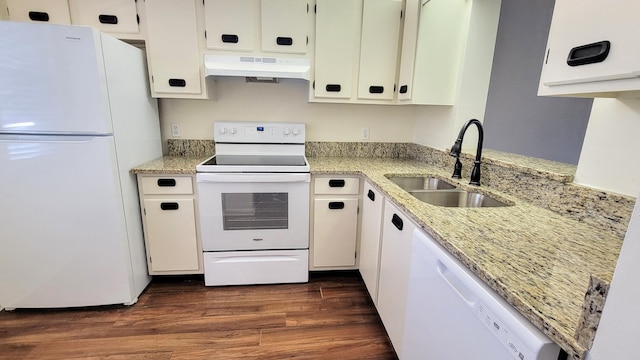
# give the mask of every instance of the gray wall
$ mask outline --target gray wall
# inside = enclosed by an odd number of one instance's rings
[[[503,0],[502,4],[486,110],[484,119],[485,137],[484,148],[491,149],[573,164],[578,163],[580,153],[592,105],[592,99],[545,97],[537,97],[537,91],[551,18],[553,12],[554,0]]]

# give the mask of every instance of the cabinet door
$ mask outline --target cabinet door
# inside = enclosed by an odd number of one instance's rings
[[[295,53],[306,53],[308,38],[308,32],[310,24],[309,7],[308,1],[294,0],[262,0],[261,5],[262,37],[262,50],[266,52]]]
[[[198,270],[198,248],[197,244],[194,199],[145,199],[144,204],[147,229],[147,239],[150,262],[150,270],[155,271],[177,271]]]
[[[380,256],[382,221],[382,217],[384,202],[384,197],[367,182],[365,182],[362,203],[362,210],[361,233],[359,271],[374,303],[377,303]]]
[[[148,20],[147,35],[147,49],[152,79],[152,86],[154,91],[160,94],[198,94],[202,93],[201,83],[200,56],[198,41],[196,10],[195,0],[146,0],[145,3]]]
[[[315,91],[315,97],[336,98],[351,98],[354,79],[355,66],[358,60],[358,55],[360,35],[362,10],[362,0],[317,0],[316,11]]]
[[[355,257],[357,233],[357,222],[358,198],[336,198],[328,199],[314,199],[313,262],[313,267],[348,266],[355,266]]]
[[[401,15],[402,0],[366,0],[364,4],[363,10],[358,93],[358,98],[364,99],[393,100],[396,75]]]
[[[418,30],[419,16],[421,5],[421,0],[406,0],[403,13],[402,30],[402,38],[400,54],[400,64],[397,84],[398,100],[411,100],[416,48]]]
[[[205,0],[205,18],[207,38],[207,48],[223,50],[252,51],[254,48],[254,24],[258,24],[257,13],[258,0]]]
[[[46,22],[60,24],[71,24],[71,20],[67,0],[7,0],[6,2],[9,15],[9,20],[16,21],[25,21]]]
[[[94,27],[103,32],[112,33],[139,33],[138,18],[135,0],[114,0],[106,1],[84,0],[69,0],[69,7],[72,19],[74,24]]]
[[[398,356],[402,359],[401,355],[407,299],[410,268],[412,237],[415,226],[409,219],[386,199],[384,210],[382,244],[380,267],[378,296],[377,309]]]
[[[541,78],[542,85],[553,86],[589,82],[640,77],[640,44],[637,36],[640,32],[640,22],[637,17],[640,12],[640,2],[623,0],[565,0],[556,1],[548,41],[547,50]],[[603,55],[608,46],[608,56]],[[603,41],[609,41],[609,46],[605,45]]]

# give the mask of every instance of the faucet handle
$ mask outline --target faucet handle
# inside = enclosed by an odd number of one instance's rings
[[[454,171],[452,175],[452,178],[460,179],[461,177],[462,164],[459,159],[459,157],[456,157],[456,161],[454,165]]]
[[[474,163],[471,173],[470,179],[470,183],[469,184],[473,185],[480,186],[480,182],[481,174],[480,168],[481,162],[476,160]]]

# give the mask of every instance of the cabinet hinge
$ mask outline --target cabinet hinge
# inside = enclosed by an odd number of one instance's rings
[[[139,15],[136,15],[136,19],[138,24],[140,24],[140,19]]]
[[[207,33],[205,30],[204,34],[204,38],[207,39]]]
[[[154,83],[154,78],[155,77],[151,76],[151,82]]]
[[[152,263],[152,258],[151,255],[149,258],[149,262]]]
[[[401,20],[403,17],[403,12],[401,9],[400,16]]]
[[[358,205],[357,210],[357,212],[358,214],[360,209]]]
[[[146,217],[146,208],[143,208],[143,212]]]
[[[318,4],[314,5],[314,13],[318,14],[317,13],[317,5]]]
[[[306,40],[306,41],[307,46],[309,42],[309,38],[307,35]]]
[[[550,47],[547,51],[547,52],[545,60],[545,64],[548,64],[548,60],[550,51]]]
[[[307,5],[307,13],[309,13],[310,7],[308,2]]]

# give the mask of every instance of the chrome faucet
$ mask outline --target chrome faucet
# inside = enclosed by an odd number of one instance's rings
[[[456,158],[452,178],[461,179],[461,173],[462,165],[459,159],[462,147],[463,139],[466,131],[471,124],[476,124],[479,133],[478,138],[478,142],[476,152],[476,156],[471,173],[470,184],[480,186],[480,178],[481,174],[480,169],[483,138],[483,128],[481,122],[476,119],[471,119],[463,126],[455,142],[450,151],[450,155]]]

